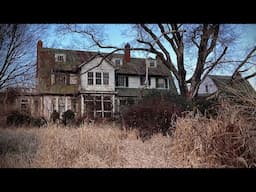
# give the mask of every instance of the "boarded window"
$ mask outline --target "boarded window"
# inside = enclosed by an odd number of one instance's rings
[[[101,85],[102,84],[101,81],[101,72],[96,72],[96,85]]]
[[[93,85],[93,72],[88,72],[88,85]]]
[[[107,72],[103,72],[103,83],[104,85],[108,85],[109,83],[109,73]]]

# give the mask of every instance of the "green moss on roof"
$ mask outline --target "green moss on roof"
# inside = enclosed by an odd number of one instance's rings
[[[223,76],[213,75],[209,75],[209,77],[213,80],[215,84],[218,88],[220,90],[223,92],[227,92],[231,89],[233,89],[233,91],[237,91],[241,93],[251,93],[255,94],[255,90],[254,89],[248,81],[242,78],[239,78],[239,77],[233,80],[233,82],[231,82],[231,76]]]

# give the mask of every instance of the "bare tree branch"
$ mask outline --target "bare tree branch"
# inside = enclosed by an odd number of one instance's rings
[[[239,71],[241,67],[243,67],[252,56],[252,55],[256,50],[256,45],[248,54],[244,60],[237,66],[234,72],[233,71],[232,80],[233,80],[235,76],[236,76]]]

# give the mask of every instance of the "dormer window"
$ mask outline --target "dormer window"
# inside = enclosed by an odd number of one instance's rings
[[[153,58],[148,58],[146,61],[146,62],[149,68],[150,67],[151,68],[156,67],[156,60],[152,59]]]
[[[55,54],[55,61],[58,62],[65,62],[66,60],[66,55],[64,54]]]
[[[152,67],[156,67],[156,61],[152,60],[149,61],[149,66]]]
[[[63,62],[64,60],[63,56],[61,55],[60,54],[57,58],[57,59],[59,62]]]
[[[116,58],[112,61],[114,61],[115,66],[121,66],[122,64],[122,60],[120,58]]]

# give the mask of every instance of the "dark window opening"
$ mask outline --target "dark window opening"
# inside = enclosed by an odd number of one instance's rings
[[[88,72],[88,85],[93,85],[93,72]]]
[[[58,63],[59,62],[63,62],[64,60],[64,56],[62,55],[58,55],[57,58]]]
[[[96,72],[96,85],[101,85],[102,84],[101,81],[101,73],[100,72]]]
[[[120,75],[118,75],[117,78],[117,86],[122,87],[128,87],[129,86],[128,83],[128,76]]]
[[[208,87],[208,85],[205,85],[205,91],[208,93],[209,92]]]
[[[28,99],[21,99],[20,106],[20,111],[23,113],[28,113],[29,111],[29,104]]]
[[[69,83],[68,79],[69,80],[70,79],[66,76],[69,76],[69,74],[63,73],[57,72],[59,73],[55,73],[55,83],[57,84],[64,85],[68,85]]]
[[[103,72],[103,83],[104,85],[108,85],[109,83],[109,73],[105,72]]]
[[[85,113],[91,117],[111,117],[112,113],[113,106],[112,104],[112,100],[111,96],[106,96],[100,95],[102,96],[86,96],[84,101],[85,107]]]

